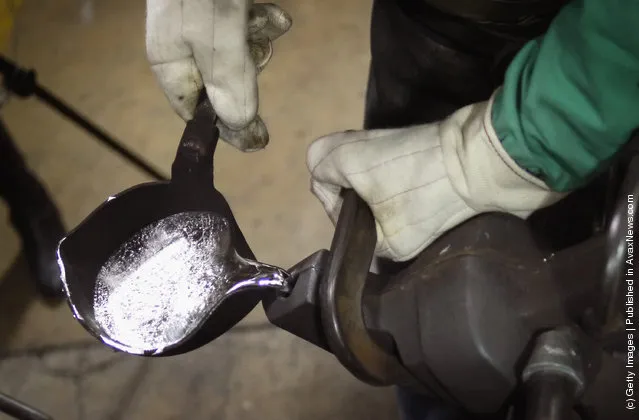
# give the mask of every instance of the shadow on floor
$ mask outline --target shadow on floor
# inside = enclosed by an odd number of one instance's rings
[[[22,318],[26,310],[34,299],[38,299],[38,293],[30,276],[27,264],[26,259],[21,252],[16,258],[5,274],[0,277],[0,351],[11,338],[15,330],[20,326]]]

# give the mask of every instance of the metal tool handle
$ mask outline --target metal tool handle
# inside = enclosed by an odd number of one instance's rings
[[[345,335],[337,311],[336,296],[343,295],[345,283],[351,281],[353,277],[343,273],[358,273],[364,276],[360,281],[365,281],[374,250],[376,238],[373,217],[365,202],[352,190],[343,190],[343,202],[334,235],[331,251],[320,250],[293,266],[289,271],[296,280],[292,293],[284,298],[272,296],[263,300],[265,312],[271,323],[321,348],[334,353],[339,359],[350,358],[341,338]],[[327,335],[330,335],[331,347],[327,341]],[[328,328],[324,328],[324,323],[328,323]],[[357,373],[358,377],[365,375]]]
[[[213,182],[213,157],[219,138],[219,130],[216,125],[217,117],[205,91],[201,90],[193,117],[187,123],[180,142],[176,156],[172,166],[172,183],[203,183],[210,186]]]
[[[91,121],[60,98],[38,83],[35,71],[22,68],[4,56],[0,54],[0,72],[4,77],[4,85],[7,90],[21,97],[26,98],[33,95],[96,138],[100,142],[108,147],[142,171],[154,178],[161,181],[167,180],[166,176],[152,165],[126,146],[123,142],[116,139],[109,133]]]
[[[374,217],[367,203],[352,189],[343,189],[342,194],[343,202],[337,222],[331,246],[332,269],[343,269],[352,274],[367,275],[373,258],[377,238]]]
[[[336,226],[331,249],[341,245],[347,237],[356,237],[357,253],[361,255],[359,262],[361,268],[367,271],[370,266],[374,253],[377,237],[376,239],[375,221],[372,213],[367,203],[352,189],[343,189],[342,194],[343,202]],[[357,261],[349,261],[353,264]]]
[[[343,195],[343,203],[337,223],[331,247],[330,262],[320,286],[319,300],[320,300],[322,324],[330,350],[353,375],[363,381],[372,385],[388,385],[393,383],[392,373],[399,368],[398,363],[371,338],[364,320],[362,306],[364,291],[369,279],[369,270],[374,254],[376,239],[375,221],[370,208],[353,190],[344,190]]]
[[[16,419],[23,420],[54,420],[50,416],[7,395],[0,392],[0,413],[4,413]]]

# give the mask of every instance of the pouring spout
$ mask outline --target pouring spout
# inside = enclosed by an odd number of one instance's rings
[[[229,289],[227,293],[228,295],[250,289],[270,289],[275,291],[278,296],[286,296],[291,292],[292,286],[291,275],[287,272],[279,267],[244,259],[238,256],[242,261],[243,269],[235,275],[235,279],[241,279],[233,284]]]

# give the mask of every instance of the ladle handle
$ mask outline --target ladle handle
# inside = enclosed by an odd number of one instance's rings
[[[213,185],[213,157],[219,138],[219,130],[216,126],[217,116],[204,89],[200,93],[193,117],[186,125],[172,167],[171,183],[181,183],[186,182],[190,184],[202,182],[206,185]]]
[[[353,375],[366,383],[378,385],[385,384],[386,373],[385,368],[389,366],[388,357],[370,338],[363,318],[362,307],[363,296],[369,277],[369,270],[374,254],[376,243],[376,230],[373,215],[367,204],[352,190],[343,190],[343,202],[331,246],[329,263],[320,285],[319,296],[322,326],[330,350]]]
[[[332,251],[338,248],[346,255],[358,255],[357,261],[368,261],[372,260],[373,255],[376,243],[376,234],[374,217],[367,203],[361,198],[357,194],[353,189],[343,189],[342,194],[343,202],[337,222],[331,247]],[[349,245],[346,247],[342,246],[345,241]],[[368,264],[364,270],[368,270],[369,266]],[[364,267],[365,263],[362,263],[362,270]]]

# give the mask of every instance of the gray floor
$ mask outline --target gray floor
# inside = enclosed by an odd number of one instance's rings
[[[0,389],[48,411],[58,419],[396,419],[393,391],[386,389],[374,389],[357,382],[329,355],[273,328],[264,328],[264,315],[257,309],[233,332],[204,348],[184,356],[151,360],[115,354],[98,345],[74,322],[67,307],[49,308],[36,300],[20,252],[19,241],[7,221],[8,210],[0,206]],[[370,0],[286,0],[278,2],[294,16],[293,30],[277,42],[274,58],[260,78],[261,113],[268,125],[272,139],[267,151],[244,155],[226,146],[219,147],[215,181],[228,199],[253,250],[261,260],[287,267],[330,242],[332,226],[318,203],[308,191],[308,177],[304,161],[306,147],[314,138],[333,131],[360,127],[367,65]],[[166,172],[169,168],[184,123],[170,109],[146,65],[144,50],[144,0],[26,0],[19,16],[14,48],[8,52],[23,65],[37,68],[40,81]],[[73,227],[109,195],[149,179],[38,101],[13,99],[1,113],[31,165],[45,181],[59,205],[68,226]]]

